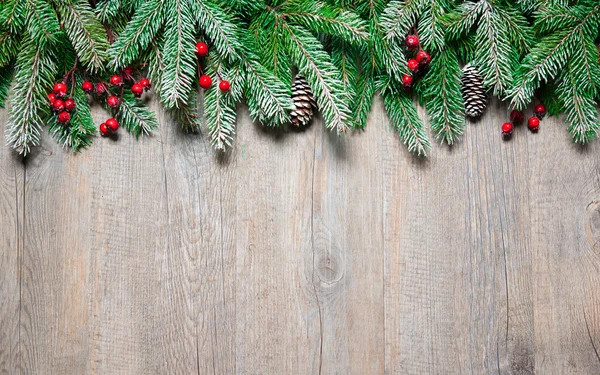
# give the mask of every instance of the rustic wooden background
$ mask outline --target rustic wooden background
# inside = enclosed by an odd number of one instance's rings
[[[365,132],[338,138],[325,132],[319,120],[306,132],[267,131],[250,122],[247,112],[241,108],[235,147],[228,155],[217,155],[202,135],[185,135],[162,113],[160,133],[137,141],[122,130],[118,141],[99,139],[86,152],[75,154],[64,151],[46,135],[42,146],[24,163],[6,147],[0,148],[0,374],[391,374],[600,374],[600,141],[584,148],[571,143],[564,122],[547,118],[537,136],[520,127],[510,142],[503,142],[498,130],[508,110],[496,102],[479,123],[469,124],[463,142],[451,148],[435,144],[430,158],[421,161],[409,155],[390,126],[378,99]],[[3,133],[8,113],[1,111],[0,129]],[[107,115],[96,110],[98,124]]]

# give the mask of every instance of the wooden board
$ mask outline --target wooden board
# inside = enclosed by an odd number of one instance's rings
[[[479,122],[469,124],[463,141],[455,146],[435,145],[428,160],[410,157],[389,124],[380,101],[376,99],[367,130],[340,138],[325,131],[319,118],[304,132],[264,129],[252,123],[245,109],[240,109],[235,147],[226,154],[214,153],[205,135],[186,135],[157,107],[162,128],[154,136],[138,140],[122,132],[118,140],[98,139],[87,151],[73,156],[46,136],[41,147],[24,163],[4,147],[0,156],[0,374],[165,374],[169,373],[310,374],[318,373],[361,374],[595,374],[600,373],[600,143],[581,147],[570,142],[564,123],[556,119],[544,119],[539,135],[518,127],[512,141],[503,141],[498,132],[509,111],[495,102]],[[0,131],[6,126],[8,114],[0,110]],[[94,110],[97,123],[107,116],[99,109]]]

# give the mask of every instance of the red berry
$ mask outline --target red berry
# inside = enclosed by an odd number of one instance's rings
[[[101,123],[99,127],[99,132],[100,130],[101,135],[105,136],[109,134],[110,132],[109,128],[108,128],[106,123]]]
[[[144,89],[142,85],[138,83],[137,83],[133,85],[132,86],[131,90],[134,95],[134,96],[139,97],[142,95]]]
[[[122,80],[121,76],[117,75],[114,75],[110,77],[110,83],[114,86],[119,86],[122,84]]]
[[[540,104],[536,105],[534,110],[536,115],[539,119],[542,119],[546,114],[547,113],[546,108],[544,104]]]
[[[59,82],[54,85],[53,90],[54,94],[58,97],[61,97],[66,95],[66,92],[67,88],[64,82]]]
[[[112,95],[107,98],[107,103],[109,107],[113,108],[113,109],[118,107],[120,103],[118,97]]]
[[[413,82],[413,78],[411,75],[403,74],[402,79],[403,86],[406,88],[410,88],[411,87]]]
[[[67,112],[60,112],[58,116],[58,120],[59,122],[64,124],[69,122],[70,120],[70,114]]]
[[[139,82],[140,85],[147,91],[151,86],[149,79],[145,78],[141,78]]]
[[[417,62],[422,66],[428,65],[431,59],[431,58],[428,52],[422,50],[417,53],[416,58]]]
[[[88,94],[92,92],[94,87],[92,83],[88,81],[84,81],[83,85],[82,83],[82,88],[84,92],[88,93]]]
[[[200,77],[199,82],[200,87],[204,89],[208,89],[210,88],[212,84],[212,80],[210,76],[204,74]]]
[[[106,94],[106,88],[104,84],[102,83],[97,83],[95,86],[95,91],[97,95],[101,96],[105,94]]]
[[[51,93],[48,94],[48,99],[51,105],[53,104],[53,103],[56,99],[56,98],[55,94]]]
[[[407,66],[410,70],[414,72],[418,72],[419,68],[419,64],[417,60],[413,59],[409,59],[407,62]]]
[[[523,112],[517,110],[513,110],[510,114],[510,118],[511,122],[515,125],[518,125],[522,123],[524,119],[524,115]]]
[[[54,111],[58,112],[62,112],[65,108],[65,103],[64,101],[60,99],[56,99],[52,104],[52,107]]]
[[[202,42],[198,42],[197,44],[196,42],[196,55],[200,57],[203,57],[207,55],[209,51],[208,46],[206,43]]]
[[[509,122],[505,122],[502,126],[502,134],[505,135],[511,135],[514,129],[514,125],[513,124]]]
[[[411,50],[412,50],[416,49],[419,45],[419,38],[415,35],[408,35],[406,38],[405,42],[407,47]]]
[[[71,98],[65,100],[64,104],[66,111],[70,112],[74,110],[76,106],[76,105],[75,101]]]
[[[219,83],[219,87],[221,91],[229,91],[230,87],[230,83],[228,81],[224,80],[223,80]]]
[[[108,128],[112,131],[117,131],[119,127],[118,121],[113,118],[109,118],[105,123]]]
[[[539,119],[535,117],[531,117],[528,121],[528,128],[533,132],[534,132],[538,131],[540,123],[540,121]]]
[[[134,71],[134,69],[130,66],[126,66],[123,70],[123,74],[128,75],[126,76],[130,76],[133,75]]]

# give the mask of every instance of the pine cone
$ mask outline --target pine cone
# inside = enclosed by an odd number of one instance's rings
[[[462,69],[463,75],[461,79],[462,83],[462,94],[465,105],[465,114],[470,117],[478,117],[482,115],[487,105],[488,98],[483,85],[483,79],[476,67],[468,64]]]
[[[295,109],[290,112],[291,121],[294,126],[301,127],[306,126],[313,117],[313,108],[316,108],[316,102],[311,89],[305,78],[301,75],[297,74],[294,79],[292,86],[292,97],[295,107]]]

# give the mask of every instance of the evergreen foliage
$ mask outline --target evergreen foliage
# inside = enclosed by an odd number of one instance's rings
[[[431,147],[425,123],[418,117],[415,102],[425,105],[433,135],[449,145],[458,141],[465,128],[464,103],[461,93],[461,65],[472,64],[481,73],[486,90],[521,110],[528,106],[536,96],[542,98],[551,115],[564,114],[574,141],[584,143],[595,137],[600,128],[596,104],[600,93],[600,69],[597,40],[600,23],[600,4],[595,0],[553,1],[525,0],[329,0],[241,0],[230,2],[219,0],[5,0],[0,3],[0,107],[5,105],[10,86],[11,98],[7,143],[25,155],[38,143],[43,123],[63,146],[77,150],[90,144],[95,132],[87,98],[80,87],[84,78],[103,83],[129,65],[148,75],[154,92],[174,119],[186,130],[196,131],[204,120],[213,145],[220,150],[232,145],[235,133],[237,104],[245,102],[253,119],[267,126],[281,126],[288,122],[293,105],[291,97],[292,76],[298,71],[310,84],[326,127],[338,133],[365,127],[375,93],[380,94],[391,122],[410,152],[424,156]],[[127,90],[109,89],[122,98],[121,107],[114,114],[123,127],[137,136],[149,133],[159,125],[155,115]],[[60,124],[50,112],[47,97],[54,83],[65,79],[78,106],[68,126]],[[431,53],[431,63],[417,75],[407,69],[407,60],[415,55],[404,46],[407,34],[419,35],[421,48]],[[209,74],[214,85],[198,97],[198,75]],[[211,53],[199,59],[195,54],[196,41],[208,43]],[[412,74],[415,81],[410,90],[403,88],[403,75]],[[232,89],[223,92],[217,87],[221,80],[229,80]],[[203,104],[203,118],[198,117],[198,106]]]

